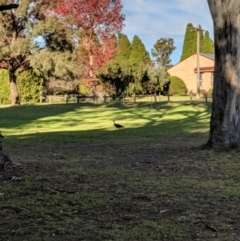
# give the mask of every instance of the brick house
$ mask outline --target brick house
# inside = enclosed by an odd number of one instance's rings
[[[168,69],[168,73],[172,76],[176,76],[182,79],[186,85],[188,92],[192,90],[195,94],[196,93],[197,87],[197,56],[195,53],[184,60],[178,63],[172,67]],[[210,54],[200,53],[199,55],[200,85],[200,90],[204,90],[207,91],[213,88],[213,84],[214,64],[214,54]]]

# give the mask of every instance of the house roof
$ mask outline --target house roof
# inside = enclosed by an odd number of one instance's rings
[[[201,55],[212,60],[215,60],[215,55],[214,54],[204,53],[200,53],[200,55]]]
[[[202,56],[208,58],[214,61],[215,61],[215,55],[214,54],[204,53],[198,53]],[[188,58],[189,58],[194,55],[196,55],[196,53],[193,54],[185,59],[181,61],[169,68],[170,69],[184,61]]]

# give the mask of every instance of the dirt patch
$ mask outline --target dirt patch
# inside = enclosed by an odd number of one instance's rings
[[[239,153],[233,152],[219,153],[214,151],[200,150],[198,140],[193,138],[177,139],[150,139],[146,142],[141,142],[133,144],[119,143],[105,144],[53,143],[49,144],[8,146],[7,151],[17,165],[13,169],[0,172],[0,203],[1,207],[0,220],[0,240],[125,240],[229,240],[240,240],[239,213],[239,200],[240,196],[239,177],[240,166],[239,161]]]

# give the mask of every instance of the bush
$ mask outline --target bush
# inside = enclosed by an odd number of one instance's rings
[[[213,91],[214,90],[210,89],[207,91],[207,95],[210,96],[212,95]]]
[[[0,87],[1,85],[0,92],[0,104],[10,104],[11,100],[10,99],[10,91],[9,76],[8,71],[4,69],[0,69]]]
[[[184,82],[183,81],[183,80],[176,76],[172,76],[170,77],[170,81],[169,94],[172,95],[186,95],[187,93],[187,88]]]
[[[43,78],[40,72],[36,70],[32,69],[24,71],[18,75],[17,80],[17,85],[19,93],[21,100],[21,102],[25,102],[34,103],[38,102],[42,93],[43,87]]]

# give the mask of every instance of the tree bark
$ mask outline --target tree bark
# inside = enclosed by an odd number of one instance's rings
[[[10,73],[10,87],[11,101],[11,105],[20,105],[20,99],[17,87],[16,78],[15,74],[11,72]]]
[[[214,77],[213,96],[212,111],[210,125],[209,139],[207,145],[213,148],[215,147],[235,145],[240,146],[240,57],[240,0],[208,0],[208,3],[213,21],[214,29],[215,51],[215,68]]]

